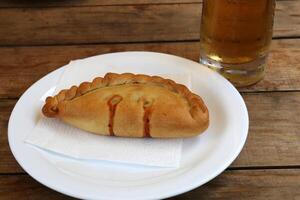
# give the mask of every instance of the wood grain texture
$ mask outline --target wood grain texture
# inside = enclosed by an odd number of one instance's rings
[[[136,44],[117,44],[95,45],[55,46],[29,47],[4,47],[0,48],[0,55],[1,59],[0,66],[0,98],[13,98],[18,97],[32,84],[46,74],[66,64],[71,60],[77,59],[100,54],[112,52],[127,51],[133,50],[154,51],[162,52],[181,56],[198,62],[199,56],[199,42],[181,42],[177,43],[158,43]],[[273,40],[272,51],[264,80],[257,84],[251,87],[239,89],[244,92],[263,91],[300,90],[300,39],[285,39],[283,40]]]
[[[39,200],[43,199],[48,200],[60,200],[75,199],[70,197],[69,197],[54,191],[42,185],[27,175],[0,175],[0,199],[3,200],[23,199],[34,200]]]
[[[199,38],[200,16],[200,4],[174,4],[170,5],[157,5],[113,6],[81,7],[40,8],[8,9],[4,9],[0,11],[0,19],[1,23],[0,36],[0,45],[29,45],[52,44],[63,44],[102,43],[155,41],[184,40],[191,38]]]
[[[300,103],[300,92],[280,92],[278,93],[263,93],[243,94],[243,97],[246,103],[248,109],[250,126],[249,127],[249,133],[246,144],[238,158],[231,166],[232,167],[261,166],[292,166],[290,165],[300,166],[300,116],[300,111],[299,107]]]
[[[169,200],[192,200],[197,199],[230,200],[234,199],[251,200],[282,199],[295,200],[300,198],[299,184],[300,180],[300,169],[294,170],[267,170],[226,171],[218,177],[212,181],[208,183],[203,186],[185,194],[174,197]]]
[[[201,3],[190,3],[188,4],[165,4],[143,5],[105,6],[64,7],[34,8],[25,8],[21,9],[13,8],[4,8],[0,10],[0,45],[34,45],[57,44],[74,44],[105,43],[128,42],[161,41],[175,41],[198,40],[199,38],[201,11]],[[274,37],[296,37],[300,36],[300,28],[298,11],[300,8],[300,1],[278,1],[275,18]]]
[[[300,183],[300,169],[283,169],[281,170],[258,170],[226,171],[210,182],[187,193],[170,198],[169,200],[182,200],[180,199],[189,200],[199,199],[212,200],[230,200],[234,199],[253,200],[279,199],[296,200],[300,198],[299,181]],[[2,200],[19,199],[29,199],[33,200],[38,199],[48,200],[57,199],[72,199],[68,197],[53,191],[38,183],[27,175],[2,176],[0,178],[0,197]]]
[[[11,152],[9,147],[7,134],[7,130],[9,117],[14,106],[16,102],[15,100],[0,100],[0,174],[3,173],[14,173],[23,172],[22,168],[19,165],[16,161]]]
[[[242,94],[248,107],[250,119],[250,126],[248,138],[245,146],[242,152],[236,161],[231,166],[231,168],[240,167],[287,166],[300,166],[300,120],[299,116],[300,112],[298,108],[300,104],[300,92],[278,92],[274,93],[258,93]],[[7,133],[7,124],[8,118],[16,100],[0,100],[0,132],[2,133],[0,139],[0,173],[11,173],[22,172],[22,170],[16,162],[8,148],[6,131]]]
[[[251,86],[247,88],[242,88],[239,90],[243,92],[260,91],[291,91],[300,89],[300,39],[289,39],[287,40],[277,40],[273,41],[271,48],[271,52],[269,58],[264,79],[255,85]]]
[[[300,18],[299,10],[300,8],[300,1],[298,0],[296,1],[281,1],[276,3],[275,17],[274,30],[275,30],[274,35],[276,37],[292,37],[299,36],[300,28],[300,22],[299,24]]]

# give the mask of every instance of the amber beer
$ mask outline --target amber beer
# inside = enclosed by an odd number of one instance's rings
[[[201,49],[200,62],[219,72],[237,86],[244,86],[253,84],[263,78],[267,56],[272,36],[273,20],[275,5],[275,0],[204,0],[203,3],[200,42]]]

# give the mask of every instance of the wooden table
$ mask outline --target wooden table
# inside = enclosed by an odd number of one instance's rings
[[[65,64],[70,60],[104,53],[131,50],[140,50],[164,52],[181,56],[197,61],[199,57],[199,29],[202,4],[200,0],[66,0],[39,1],[28,0],[2,0],[0,4],[0,135],[0,199],[66,199],[67,197],[43,186],[26,174],[15,160],[10,151],[7,140],[7,125],[10,114],[19,97],[27,88],[41,77]],[[269,62],[265,79],[253,87],[239,89],[246,102],[250,117],[250,129],[246,145],[240,155],[228,169],[215,179],[201,187],[171,199],[300,199],[300,18],[300,0],[277,0],[273,42]]]

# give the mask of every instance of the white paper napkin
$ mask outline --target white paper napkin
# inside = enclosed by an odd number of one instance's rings
[[[52,119],[41,117],[33,131],[25,140],[26,143],[54,152],[77,159],[98,160],[153,166],[166,167],[179,167],[180,163],[181,153],[182,139],[167,139],[135,138],[124,138],[104,136],[94,135],[68,125],[56,119]],[[89,81],[98,76],[103,76],[99,69],[107,64],[97,62],[97,59],[84,59],[82,60],[72,61],[66,68],[56,88],[55,94],[62,89],[68,88],[73,85],[77,85],[84,81]],[[191,84],[191,76],[188,74],[166,74],[161,76],[172,79],[189,87]],[[112,71],[119,71],[111,67]]]

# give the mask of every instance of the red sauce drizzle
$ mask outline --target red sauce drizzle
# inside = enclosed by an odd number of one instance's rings
[[[115,95],[113,96],[109,99],[107,103],[109,107],[109,122],[108,126],[109,128],[109,132],[110,136],[115,136],[113,129],[114,123],[114,118],[116,110],[116,108],[118,104],[122,99],[122,97],[118,95]]]
[[[150,132],[150,121],[151,111],[151,107],[144,107],[144,114],[143,118],[144,126],[144,132],[143,137],[151,137]]]

